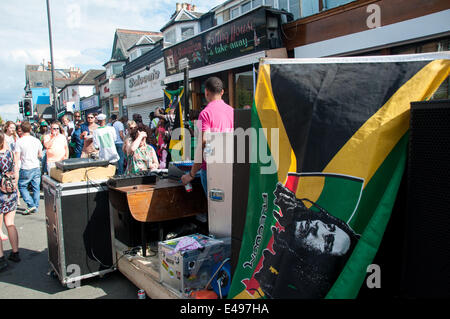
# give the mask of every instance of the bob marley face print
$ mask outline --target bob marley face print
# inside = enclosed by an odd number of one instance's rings
[[[351,241],[350,237],[340,228],[333,224],[327,224],[319,220],[305,220],[296,222],[295,237],[297,240],[301,239],[304,246],[312,250],[316,250],[321,252],[340,256],[344,255],[350,247]]]
[[[297,199],[295,194],[278,182],[274,192],[275,198],[274,203],[280,208],[279,212],[274,211],[274,215],[279,223],[279,227],[272,227],[274,238],[272,250],[266,249],[264,253],[263,265],[260,271],[254,275],[267,298],[324,298],[342,270],[354,247],[359,237],[346,223],[331,215],[321,207],[307,199]],[[311,202],[315,208],[307,208],[303,202]]]

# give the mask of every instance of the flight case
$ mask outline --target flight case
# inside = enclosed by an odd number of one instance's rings
[[[102,276],[107,273],[116,270],[116,259],[113,246],[114,232],[109,211],[108,187],[105,180],[70,183],[61,183],[44,174],[43,179],[43,186],[45,207],[49,264],[58,277],[63,286],[67,286],[69,282],[73,285],[83,279],[98,276]]]

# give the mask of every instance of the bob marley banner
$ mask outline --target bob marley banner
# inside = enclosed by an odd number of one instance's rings
[[[183,107],[182,103],[182,99],[184,92],[184,87],[181,87],[177,90],[164,90],[165,104],[165,109],[166,115],[174,109],[175,119],[172,131],[179,129],[181,129],[179,134],[172,134],[172,132],[168,132],[171,134],[171,138],[169,146],[169,150],[171,154],[173,160],[180,160],[183,154],[184,134]]]
[[[404,169],[407,150],[410,102],[429,99],[450,73],[450,54],[433,54],[379,57],[267,60],[261,62],[252,115],[252,128],[265,129],[252,144],[252,152],[258,152],[263,144],[276,166],[272,173],[259,158],[251,164],[249,194],[244,235],[237,266],[228,298],[355,298],[367,274],[367,269],[376,254],[390,216]]]

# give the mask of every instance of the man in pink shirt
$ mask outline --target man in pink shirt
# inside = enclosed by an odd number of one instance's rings
[[[196,151],[195,162],[189,173],[182,176],[182,182],[185,185],[192,181],[199,170],[200,170],[201,181],[205,192],[207,194],[206,162],[202,155],[206,144],[206,139],[205,132],[233,132],[234,124],[234,109],[222,100],[222,96],[224,92],[222,81],[216,77],[209,77],[205,83],[205,97],[208,102],[208,104],[200,114],[198,119],[200,124],[199,129],[201,133],[201,139],[202,143],[198,143],[198,147]],[[201,164],[197,159],[199,158],[200,148],[201,148],[202,160]]]

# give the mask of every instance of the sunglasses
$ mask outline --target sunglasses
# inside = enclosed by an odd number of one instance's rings
[[[93,119],[95,117],[91,116],[86,117],[89,119]]]
[[[53,130],[59,130],[59,128],[50,128]]]

